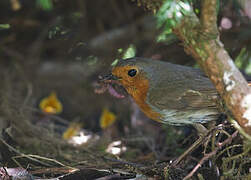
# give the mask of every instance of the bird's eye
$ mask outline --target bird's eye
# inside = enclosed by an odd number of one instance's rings
[[[137,74],[137,70],[135,69],[131,69],[128,71],[128,75],[131,77],[133,77]]]

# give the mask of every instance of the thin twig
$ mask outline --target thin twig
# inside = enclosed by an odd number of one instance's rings
[[[25,105],[26,107],[29,101],[32,96],[33,91],[32,84],[31,83],[27,83],[27,94],[23,102],[23,105],[21,107],[20,112],[23,112],[23,107],[24,109]]]
[[[31,160],[32,161],[39,163],[45,166],[50,166],[48,167],[53,166],[49,164],[38,160],[39,159],[41,159],[53,162],[60,165],[64,167],[69,167],[65,165],[54,159],[52,159],[36,155],[30,155],[32,154],[28,155],[20,152],[19,151],[7,143],[5,140],[1,139],[0,138],[0,142],[1,140],[3,144],[7,146],[10,150],[20,155],[18,156],[12,157],[15,158],[20,158],[24,157]]]
[[[39,163],[46,166],[52,166],[48,164],[40,161],[34,158],[30,157],[27,155],[20,152],[16,149],[10,145],[5,141],[2,139],[0,139],[1,142],[5,145],[12,151],[18,154],[23,157],[27,157],[26,158],[31,160],[32,161]]]
[[[52,120],[54,120],[63,124],[64,125],[68,126],[69,125],[69,121],[63,118],[56,115],[53,115],[47,114],[40,110],[36,108],[28,106],[24,106],[24,108],[29,110],[43,115],[48,117]]]
[[[192,177],[197,170],[201,167],[203,163],[209,159],[209,158],[213,156],[225,145],[232,142],[232,139],[236,137],[238,133],[238,131],[235,131],[231,136],[221,143],[220,144],[220,145],[215,148],[215,150],[205,155],[193,169],[183,180],[186,180]]]

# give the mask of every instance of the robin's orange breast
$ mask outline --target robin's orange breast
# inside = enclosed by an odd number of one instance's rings
[[[158,122],[162,121],[160,120],[161,114],[155,111],[154,112],[152,108],[147,102],[147,95],[149,88],[149,81],[146,79],[143,80],[142,79],[140,83],[136,83],[135,86],[137,88],[129,88],[131,87],[126,88],[128,92],[132,96],[134,100],[145,114],[150,118],[156,121],[160,121]]]

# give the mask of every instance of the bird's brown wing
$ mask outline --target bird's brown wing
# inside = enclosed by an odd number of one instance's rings
[[[169,81],[160,81],[163,82],[157,85],[149,91],[147,101],[158,109],[161,110],[167,109],[180,110],[192,110],[209,108],[216,109],[216,100],[218,96],[217,92],[214,87],[211,83],[208,78],[200,78],[196,79],[182,79],[171,82]]]

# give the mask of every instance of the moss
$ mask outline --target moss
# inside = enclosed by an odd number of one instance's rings
[[[137,2],[137,5],[141,7],[145,7],[143,8],[150,10],[155,13],[155,12],[159,11],[158,10],[161,6],[163,2],[162,0],[150,0],[152,1],[146,0],[137,0]],[[131,0],[134,2],[136,1],[136,0]]]
[[[170,168],[166,167],[164,169],[164,175],[165,179],[169,179],[169,169]]]
[[[191,43],[194,47],[196,43],[194,39],[191,39]]]

